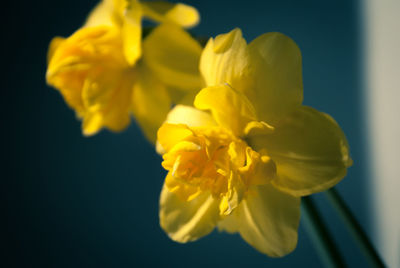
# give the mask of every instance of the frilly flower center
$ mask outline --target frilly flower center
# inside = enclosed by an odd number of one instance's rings
[[[189,201],[193,199],[203,192],[209,191],[213,197],[220,200],[220,210],[221,214],[229,214],[240,202],[251,185],[268,183],[271,178],[275,175],[276,171],[275,163],[267,156],[263,156],[251,149],[245,141],[236,138],[223,129],[217,129],[191,129],[192,134],[181,141],[175,144],[171,150],[163,156],[164,160],[162,164],[165,169],[169,171],[166,181],[166,185],[170,191],[175,193],[184,200]]]

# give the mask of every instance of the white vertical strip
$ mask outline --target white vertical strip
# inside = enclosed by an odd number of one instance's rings
[[[368,111],[367,118],[372,156],[371,160],[373,175],[372,187],[374,208],[374,221],[377,246],[384,261],[389,267],[400,267],[400,0],[367,0],[365,9],[366,37],[366,76],[368,89],[367,94],[367,107]]]

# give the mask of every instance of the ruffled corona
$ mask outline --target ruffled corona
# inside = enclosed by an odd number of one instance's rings
[[[250,185],[262,184],[266,184],[274,177],[276,169],[275,165],[268,156],[262,156],[258,153],[252,150],[243,140],[235,138],[231,133],[222,128],[213,128],[207,129],[195,128],[191,129],[184,125],[179,125],[165,124],[159,131],[159,135],[163,137],[163,132],[168,133],[182,132],[183,136],[163,157],[164,160],[162,164],[165,169],[169,171],[166,180],[166,185],[171,192],[175,193],[183,200],[188,201],[192,200],[203,192],[209,192],[214,198],[220,202],[219,206],[221,215],[228,215],[235,209],[249,189]]]
[[[126,127],[129,122],[130,103],[133,81],[135,74],[135,70],[130,68],[122,53],[122,41],[117,29],[106,26],[98,26],[89,28],[83,28],[67,39],[56,39],[52,44],[51,59],[47,73],[48,83],[59,89],[66,101],[77,113],[78,117],[83,118],[83,131],[85,135],[91,135],[97,132],[102,125],[116,132]]]

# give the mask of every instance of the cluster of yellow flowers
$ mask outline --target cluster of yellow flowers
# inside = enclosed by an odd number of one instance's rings
[[[168,171],[160,199],[160,224],[171,239],[183,243],[201,238],[216,228],[232,233],[237,232],[251,245],[268,256],[283,256],[291,252],[297,245],[297,231],[300,218],[300,197],[329,189],[342,179],[351,163],[348,144],[342,131],[332,117],[302,104],[303,94],[301,62],[301,54],[296,44],[288,37],[279,33],[266,33],[247,44],[239,28],[210,39],[204,48],[183,28],[192,27],[200,21],[197,9],[186,5],[163,2],[140,2],[136,0],[103,0],[90,14],[84,26],[67,38],[54,38],[50,45],[48,56],[47,82],[60,91],[67,103],[83,121],[82,128],[84,135],[93,135],[103,128],[119,131],[127,127],[132,114],[148,139],[155,144],[157,150],[163,157],[162,166]],[[147,35],[143,35],[141,23],[143,16],[158,23]]]

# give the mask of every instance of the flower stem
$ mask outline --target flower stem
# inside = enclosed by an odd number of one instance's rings
[[[365,233],[362,229],[360,225],[355,218],[348,207],[335,188],[331,188],[325,192],[327,196],[331,203],[338,213],[344,222],[352,236],[372,267],[385,267],[382,261],[369,240]]]
[[[325,267],[345,267],[345,264],[325,224],[319,214],[317,209],[314,204],[311,197],[307,196],[302,198],[302,212],[304,216],[305,227],[308,232],[310,237],[313,242],[316,249]]]

